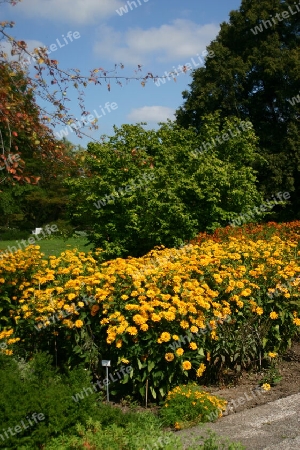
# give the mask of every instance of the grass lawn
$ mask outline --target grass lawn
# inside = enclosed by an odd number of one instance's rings
[[[69,238],[64,240],[63,238],[56,238],[49,240],[45,240],[36,241],[36,245],[40,245],[41,252],[45,254],[45,258],[51,255],[59,256],[61,252],[66,251],[64,250],[76,248],[81,251],[86,252],[92,249],[92,244],[86,246],[87,242],[86,238],[78,237],[80,238]],[[9,246],[12,248],[14,246],[18,248],[15,240],[10,240],[8,241],[0,241],[0,251],[7,251]],[[22,245],[22,249],[24,248]]]

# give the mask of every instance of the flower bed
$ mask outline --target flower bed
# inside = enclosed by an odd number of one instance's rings
[[[299,244],[295,230],[289,237],[276,235],[266,239],[251,240],[248,236],[230,237],[222,242],[207,240],[198,245],[189,245],[181,249],[157,248],[142,258],[115,259],[99,265],[97,258],[101,251],[86,254],[76,250],[63,252],[59,257],[51,256],[44,261],[37,246],[32,246],[1,261],[0,295],[1,299],[0,341],[7,344],[6,353],[31,354],[37,350],[47,350],[54,354],[58,362],[74,365],[83,360],[97,372],[99,358],[110,359],[116,371],[123,365],[131,365],[132,371],[116,384],[113,393],[125,389],[129,394],[145,397],[147,385],[152,398],[164,398],[169,390],[180,384],[195,380],[202,383],[215,377],[220,378],[230,371],[238,374],[244,368],[263,363],[269,352],[282,352],[289,346],[300,326],[299,309],[300,279]],[[87,303],[86,298],[94,300]]]

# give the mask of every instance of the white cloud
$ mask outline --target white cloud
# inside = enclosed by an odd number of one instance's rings
[[[120,0],[27,0],[18,4],[18,10],[30,17],[38,17],[73,24],[84,25],[98,22],[107,17],[116,13],[116,9],[125,4]]]
[[[175,62],[185,64],[185,59],[190,58],[204,51],[209,44],[216,36],[219,30],[219,26],[212,24],[200,25],[187,19],[177,19],[169,25],[165,24],[157,28],[153,27],[146,30],[139,28],[131,28],[125,32],[117,31],[110,27],[106,26],[101,26],[99,33],[100,39],[94,44],[94,50],[97,56],[105,57],[114,62],[121,62],[134,65],[147,63],[154,56],[157,62]]]
[[[175,116],[174,115],[175,111],[171,108],[162,106],[145,106],[140,108],[136,108],[131,111],[127,117],[130,121],[135,122],[144,122],[153,123],[164,122],[168,119],[174,120]]]

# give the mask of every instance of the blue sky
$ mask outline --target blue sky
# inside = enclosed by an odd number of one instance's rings
[[[92,131],[87,128],[81,128],[85,133],[97,140],[102,134],[113,135],[113,125],[120,126],[125,123],[148,122],[148,127],[155,128],[158,122],[174,118],[174,112],[182,103],[182,91],[186,89],[191,81],[190,73],[184,74],[178,70],[178,65],[196,68],[196,64],[201,66],[207,45],[216,37],[221,22],[228,21],[230,11],[240,7],[241,0],[187,0],[138,0],[127,2],[120,0],[24,0],[15,7],[0,4],[0,20],[12,20],[17,24],[10,32],[16,39],[28,41],[30,49],[39,46],[53,47],[52,58],[58,60],[61,68],[79,68],[83,74],[88,74],[89,70],[100,67],[110,71],[117,63],[124,63],[125,69],[117,71],[121,75],[135,76],[138,64],[142,65],[142,75],[150,72],[154,75],[163,75],[176,69],[179,74],[176,82],[169,80],[159,86],[150,80],[143,88],[139,81],[132,80],[120,87],[112,80],[110,93],[104,86],[88,86],[85,97],[86,110],[98,118],[99,129]],[[69,101],[70,112],[80,121],[81,114],[75,95]],[[86,137],[80,139],[69,130],[67,138],[76,144],[86,145],[90,140]],[[55,131],[59,133],[66,127],[57,125]],[[72,41],[66,36],[69,31]]]

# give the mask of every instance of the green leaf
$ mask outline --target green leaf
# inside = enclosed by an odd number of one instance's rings
[[[153,361],[148,361],[148,371],[150,374],[151,370],[155,367],[155,362]]]
[[[166,392],[164,388],[162,386],[161,388],[160,386],[159,391],[162,397],[164,397],[166,394]]]
[[[157,395],[155,389],[151,386],[149,386],[149,388],[154,399],[156,399]]]
[[[146,389],[145,386],[141,386],[139,389],[139,394],[140,392],[141,397],[145,397],[145,393]]]
[[[146,364],[143,364],[137,357],[138,366],[140,370],[141,370],[141,369],[146,367]]]

